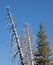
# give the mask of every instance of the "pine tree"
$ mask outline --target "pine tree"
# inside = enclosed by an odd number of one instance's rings
[[[37,35],[37,49],[35,53],[35,59],[36,65],[52,65],[50,63],[51,59],[50,58],[51,54],[49,44],[49,42],[47,42],[47,34],[46,36],[45,31],[43,27],[42,23],[40,23],[40,30]]]

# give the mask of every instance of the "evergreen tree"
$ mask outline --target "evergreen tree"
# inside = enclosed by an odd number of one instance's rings
[[[49,42],[47,42],[47,35],[45,33],[42,23],[40,23],[40,30],[37,35],[37,49],[35,53],[35,59],[36,65],[52,65],[50,63],[51,59],[50,58],[51,54],[49,44]]]

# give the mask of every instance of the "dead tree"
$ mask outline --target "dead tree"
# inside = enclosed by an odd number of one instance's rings
[[[9,7],[7,7],[8,15],[7,17],[10,19],[11,25],[10,23],[11,27],[12,31],[13,29],[13,34],[14,34],[17,45],[18,48],[21,61],[21,63],[22,65],[26,65],[26,63],[24,57],[23,51],[21,46],[20,41],[18,37],[18,36],[15,25],[14,26],[14,21],[11,13]]]
[[[26,60],[27,65],[34,65],[33,52],[32,51],[31,38],[30,32],[29,28],[28,23],[25,23],[24,28],[22,32],[22,43],[21,41],[24,53],[24,56]]]

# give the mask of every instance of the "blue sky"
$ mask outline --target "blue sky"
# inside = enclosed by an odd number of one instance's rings
[[[53,26],[53,0],[0,0],[0,65],[12,65],[10,64],[9,55],[9,35],[7,27],[5,30],[4,27],[5,26],[7,26],[3,24],[6,22],[6,19],[4,18],[7,14],[6,8],[4,8],[8,5],[12,6],[11,7],[11,12],[12,12],[15,23],[17,26],[17,31],[19,35],[20,38],[21,32],[20,31],[22,30],[23,26],[24,23],[27,22],[30,24],[31,29],[32,33],[34,33],[36,37],[37,32],[39,31],[39,27],[40,21],[42,21],[47,35],[48,35],[48,41],[50,42],[50,46],[52,50],[53,48],[52,49],[53,45],[53,28],[52,30]]]

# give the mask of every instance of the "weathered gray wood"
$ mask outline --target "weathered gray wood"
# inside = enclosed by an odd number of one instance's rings
[[[11,13],[9,7],[7,7],[8,15],[8,16],[10,19],[12,28],[16,41],[18,48],[20,56],[21,62],[22,65],[26,65],[26,63],[24,59],[24,55],[22,49],[18,36],[15,25],[14,26],[14,21]]]

